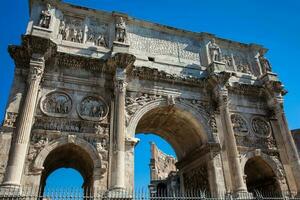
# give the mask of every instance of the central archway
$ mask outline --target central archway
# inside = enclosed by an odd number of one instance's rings
[[[186,191],[190,189],[209,190],[207,167],[207,162],[206,162],[208,151],[199,153],[199,149],[208,144],[208,141],[212,141],[212,137],[210,135],[208,120],[198,112],[196,108],[178,102],[174,105],[168,105],[167,101],[162,100],[160,101],[154,101],[145,105],[134,114],[129,122],[129,125],[127,131],[129,137],[133,137],[137,134],[142,133],[151,133],[159,136],[168,142],[174,150],[178,159],[178,174],[181,178],[180,183],[180,189]],[[197,183],[191,183],[195,179],[191,179],[191,177],[198,175]],[[196,153],[199,157],[195,157]],[[192,161],[186,161],[190,159]],[[190,188],[192,187],[198,187],[196,188]]]

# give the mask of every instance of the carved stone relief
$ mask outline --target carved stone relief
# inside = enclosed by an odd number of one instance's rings
[[[87,39],[86,43],[87,43],[98,46],[108,47],[108,25],[106,24],[101,24],[95,19],[91,19],[88,28]]]
[[[231,116],[231,120],[234,132],[236,135],[243,136],[247,135],[249,131],[248,126],[246,121],[241,115],[237,114],[232,114]]]
[[[208,178],[207,167],[204,165],[202,165],[186,173],[184,173],[184,187],[186,191],[191,191],[195,189],[199,189],[203,191],[209,192],[209,183]]]
[[[271,129],[269,124],[266,120],[261,117],[253,117],[251,123],[253,132],[257,135],[255,136],[261,137],[265,137],[263,138],[269,137],[271,133]]]
[[[87,96],[89,97],[85,97],[78,106],[77,109],[79,116],[83,119],[94,121],[98,121],[102,120],[107,117],[108,111],[108,107],[104,101],[103,102],[102,98],[94,96]]]
[[[3,121],[3,126],[8,127],[14,128],[16,127],[15,125],[18,114],[13,112],[6,112],[6,114],[4,122]]]
[[[62,39],[65,40],[79,43],[83,43],[84,33],[84,26],[83,21],[82,19],[68,16],[64,16],[64,17],[63,21],[62,19],[60,25],[59,32],[62,36]]]
[[[27,159],[30,161],[36,160],[35,159],[38,154],[48,143],[49,142],[47,137],[45,137],[34,135],[32,138],[31,143],[32,141],[31,145],[28,155]]]
[[[68,115],[72,108],[72,101],[70,97],[65,93],[61,92],[52,92],[48,94],[41,99],[40,107],[43,113],[49,116],[60,117],[64,117]]]
[[[155,95],[144,93],[140,94],[142,95],[134,96],[130,94],[132,93],[127,93],[126,100],[126,125],[128,125],[130,119],[133,114],[142,107],[146,104],[152,101],[159,99],[163,99],[163,97],[159,95]]]
[[[98,135],[102,135],[103,134],[108,135],[108,127],[101,124],[95,122],[85,121],[80,120],[80,121],[72,119],[60,118],[44,118],[46,117],[41,118],[37,117],[35,121],[33,128],[34,129],[49,130],[53,131],[66,132],[87,133],[94,133]]]
[[[251,64],[248,60],[247,57],[247,53],[245,53],[242,51],[241,51],[234,49],[226,48],[222,48],[223,55],[225,62],[226,63],[230,62],[227,60],[233,60],[229,63],[232,64],[232,68],[231,65],[227,65],[228,70],[235,70],[239,72],[250,74],[251,74]],[[253,62],[252,64],[254,64]]]

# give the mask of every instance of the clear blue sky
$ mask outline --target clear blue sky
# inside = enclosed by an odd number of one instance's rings
[[[186,0],[182,1],[178,0],[75,0],[68,0],[68,2],[83,6],[110,11],[114,10],[124,12],[134,17],[196,32],[209,32],[221,37],[248,43],[256,43],[261,44],[270,49],[267,55],[273,66],[273,70],[277,73],[289,92],[285,98],[285,109],[290,127],[291,129],[300,128],[300,92],[298,83],[300,72],[299,62],[300,54],[300,1],[296,0],[229,0],[225,1],[219,0]],[[7,52],[7,48],[8,44],[20,44],[20,35],[25,32],[28,19],[28,9],[27,0],[7,0],[1,2],[0,10],[2,15],[0,19],[1,34],[0,35],[0,53],[1,57],[0,62],[1,69],[0,78],[0,121],[2,121],[10,87],[13,79],[13,74],[14,66],[12,61]],[[148,157],[141,157],[141,163],[147,162],[147,166],[144,166],[144,172],[149,172],[148,165]],[[150,152],[144,148],[149,147],[147,142],[141,147],[142,152]],[[143,182],[138,184],[145,185]]]

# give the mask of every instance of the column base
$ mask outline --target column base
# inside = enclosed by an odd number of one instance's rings
[[[247,191],[236,191],[238,192],[234,192],[232,196],[237,199],[251,199],[255,196],[253,194]]]
[[[107,191],[106,195],[105,196],[110,199],[133,199],[133,191],[131,190],[125,189],[127,188],[119,187],[116,186]]]
[[[15,184],[11,184],[5,183],[6,184],[1,184],[0,187],[0,198],[4,196],[5,196],[8,197],[6,196],[20,197],[21,193],[22,193],[22,189],[21,189],[20,185]]]

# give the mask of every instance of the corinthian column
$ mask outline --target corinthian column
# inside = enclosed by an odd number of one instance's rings
[[[229,111],[228,102],[228,91],[225,85],[217,85],[215,89],[215,94],[217,98],[219,106],[220,114],[224,132],[224,136],[226,141],[226,147],[227,153],[232,180],[233,186],[233,192],[238,193],[247,191],[247,188],[244,181],[243,177],[243,173],[240,162],[239,154],[232,125]]]
[[[124,184],[125,176],[125,103],[126,87],[127,83],[126,82],[126,78],[125,69],[117,68],[116,73],[114,85],[115,89],[114,94],[115,94],[114,119],[114,145],[113,149],[114,149],[115,164],[113,172],[112,183],[112,188],[116,189],[117,188],[125,188],[125,182]]]
[[[30,138],[31,129],[33,121],[34,112],[36,104],[39,86],[44,69],[44,59],[42,56],[34,54],[30,61],[30,68],[28,78],[28,88],[24,103],[21,111],[20,112],[20,116],[16,130],[13,137],[13,142],[10,150],[8,163],[6,168],[6,172],[4,177],[3,186],[21,186],[21,180],[24,168],[25,160],[29,142]]]
[[[283,99],[280,94],[276,96],[278,97],[273,97],[269,103],[273,107],[274,113],[276,117],[280,131],[283,144],[282,144],[285,148],[288,161],[289,161],[296,184],[297,189],[297,193],[300,194],[300,161],[298,152],[294,140],[288,127],[288,125],[283,108]]]

